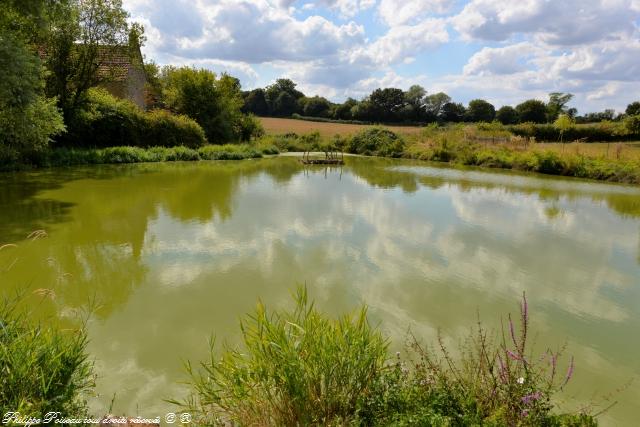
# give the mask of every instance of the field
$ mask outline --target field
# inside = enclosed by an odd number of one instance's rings
[[[369,126],[364,125],[335,123],[314,122],[302,120],[279,118],[271,118],[261,117],[260,119],[268,135],[284,134],[292,132],[301,135],[317,131],[324,137],[331,137],[337,134],[343,136],[352,135]],[[406,135],[414,135],[419,133],[422,128],[414,126],[384,126],[387,128],[399,134]]]
[[[580,143],[575,142],[566,144],[554,143],[539,143],[527,145],[527,151],[552,151],[562,155],[581,155],[586,157],[631,160],[640,160],[640,142],[618,143]],[[344,136],[352,135],[369,126],[365,125],[317,122],[293,119],[261,117],[260,119],[268,135],[277,135],[291,133],[302,135],[318,131],[322,137],[331,137],[337,134]],[[384,126],[389,129],[408,138],[410,144],[421,140],[420,136],[424,128],[415,126]]]

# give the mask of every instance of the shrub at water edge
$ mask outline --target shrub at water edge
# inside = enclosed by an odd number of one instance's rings
[[[398,135],[390,130],[378,127],[374,127],[363,130],[352,137],[347,146],[347,151],[355,154],[372,155],[386,157],[398,157],[402,154],[405,147],[404,140]]]
[[[554,414],[553,396],[564,387],[574,374],[573,358],[565,367],[560,365],[560,353],[548,350],[539,357],[532,357],[528,342],[529,315],[526,299],[522,302],[519,326],[508,317],[508,331],[497,338],[480,326],[465,342],[456,361],[440,339],[434,351],[421,345],[414,337],[408,349],[409,358],[402,359],[399,352],[395,359],[388,355],[388,340],[367,323],[365,307],[353,315],[333,320],[319,313],[309,301],[303,288],[296,295],[296,308],[290,311],[268,311],[262,304],[240,324],[245,345],[242,350],[226,347],[219,357],[212,343],[210,359],[197,368],[187,363],[192,393],[185,401],[171,401],[194,414],[198,425],[351,425],[445,425],[596,426],[596,419],[586,414]]]
[[[113,97],[106,90],[99,88],[94,88],[88,91],[87,105],[72,118],[68,126],[68,133],[59,138],[58,145],[80,148],[99,148],[117,146],[135,146],[140,147],[163,146],[169,147],[179,145],[196,148],[205,144],[206,140],[203,129],[194,120],[182,115],[175,115],[166,111],[157,110],[150,112],[144,112],[131,102]]]

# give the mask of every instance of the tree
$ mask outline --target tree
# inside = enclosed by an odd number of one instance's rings
[[[440,115],[440,119],[445,122],[463,122],[466,112],[466,108],[460,103],[448,102],[442,106]]]
[[[640,113],[635,115],[630,115],[625,118],[623,124],[626,135],[633,135],[635,136],[640,135]]]
[[[559,130],[560,134],[560,141],[562,144],[565,131],[572,129],[575,125],[573,119],[569,115],[565,114],[560,114],[554,122],[554,127]]]
[[[99,72],[105,63],[110,62],[111,56],[130,51],[127,20],[128,14],[122,7],[122,0],[70,0],[63,2],[52,2],[51,10],[52,24],[45,44],[46,56],[45,64],[50,73],[47,82],[47,91],[49,95],[56,96],[66,118],[70,117],[84,101],[84,97],[88,89],[114,77],[108,73]],[[142,42],[141,26],[136,26],[133,34],[137,41]]]
[[[162,96],[162,85],[160,78],[161,68],[153,61],[148,61],[144,64],[143,64],[146,76],[145,91],[145,105],[150,109],[162,107],[163,103]]]
[[[294,113],[298,112],[298,106],[297,101],[305,95],[296,89],[296,83],[289,79],[278,79],[275,83],[269,86],[265,90],[265,98],[269,107],[270,114],[276,116],[289,116]]]
[[[424,106],[427,117],[427,120],[436,121],[441,115],[443,106],[448,103],[451,102],[451,98],[447,94],[440,92],[435,94],[429,95],[424,98]]]
[[[345,102],[336,106],[333,113],[333,118],[343,120],[349,120],[353,118],[352,113],[352,108],[359,103],[353,98],[348,98]]]
[[[406,117],[414,121],[420,121],[424,118],[425,114],[424,107],[424,99],[426,95],[426,90],[422,86],[418,85],[413,85],[404,93],[404,97],[405,103],[407,107],[407,112]]]
[[[573,97],[573,94],[567,93],[557,92],[553,92],[549,94],[549,101],[547,104],[547,122],[553,122],[557,119],[560,114],[567,112],[567,105]]]
[[[375,112],[371,102],[367,99],[366,99],[354,105],[351,110],[351,114],[354,119],[364,121],[371,121],[375,120]]]
[[[635,101],[637,102],[630,103],[627,107],[625,111],[626,116],[631,116],[640,115],[640,101]]]
[[[520,122],[546,123],[547,114],[547,107],[545,103],[541,101],[533,99],[530,99],[520,104],[515,107]]]
[[[374,120],[392,122],[398,120],[398,114],[405,104],[404,92],[400,89],[394,88],[387,88],[383,89],[377,89],[368,97],[374,112]]]
[[[171,66],[163,68],[161,79],[163,87],[163,96],[167,107],[174,112],[187,115],[197,121],[203,129],[209,142],[218,144],[240,139],[242,115],[240,109],[242,105],[239,83],[237,79],[224,74],[218,79],[214,73],[210,70],[185,67],[177,68]]]
[[[505,125],[514,124],[518,123],[518,114],[514,108],[510,106],[502,106],[496,113],[496,119],[501,123]]]
[[[0,9],[0,160],[4,162],[14,162],[20,158],[43,150],[47,147],[51,137],[64,131],[62,118],[55,104],[55,99],[48,99],[43,94],[43,73],[36,52],[31,49],[30,44],[40,36],[35,31],[40,28],[43,10],[43,2],[27,1],[4,4]]]
[[[246,93],[244,99],[243,112],[248,113],[252,113],[259,116],[265,116],[269,114],[269,108],[266,99],[264,89],[258,88]]]
[[[466,120],[473,122],[492,122],[494,119],[496,114],[495,107],[487,101],[480,99],[475,99],[470,101],[466,113]]]
[[[297,100],[291,93],[287,92],[280,92],[274,100],[270,104],[273,115],[287,117],[299,111]]]
[[[305,97],[299,99],[302,112],[304,116],[317,117],[328,117],[331,105],[329,101],[322,97],[317,96],[309,98]]]

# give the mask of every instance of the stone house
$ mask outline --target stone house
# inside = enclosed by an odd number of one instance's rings
[[[148,96],[147,89],[147,84],[148,80],[144,67],[143,57],[139,46],[134,47],[123,45],[125,46],[100,46],[97,55],[98,77],[100,81],[97,86],[105,88],[111,94],[116,97],[129,100],[142,109],[146,109]],[[45,48],[41,48],[37,50],[41,59],[45,60],[48,55]]]
[[[103,87],[113,95],[120,98],[130,100],[142,109],[146,109],[146,90],[147,78],[143,64],[143,58],[139,48],[132,49],[127,46],[104,46],[100,48],[100,63],[98,71],[99,75],[105,80],[98,85]]]

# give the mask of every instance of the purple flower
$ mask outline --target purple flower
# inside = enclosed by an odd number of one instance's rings
[[[538,400],[542,397],[542,393],[538,391],[535,392],[524,396],[523,396],[521,400],[526,405],[528,405],[534,401]]]
[[[568,383],[571,378],[573,374],[574,368],[574,358],[572,355],[571,360],[567,373],[565,381],[563,385],[563,387]]]
[[[522,358],[517,354],[509,350],[506,350],[507,353],[510,358],[514,360],[522,360]]]
[[[509,316],[509,324],[511,337],[514,344],[514,346],[518,347],[517,341],[515,335],[514,327],[513,322],[510,315]]]

